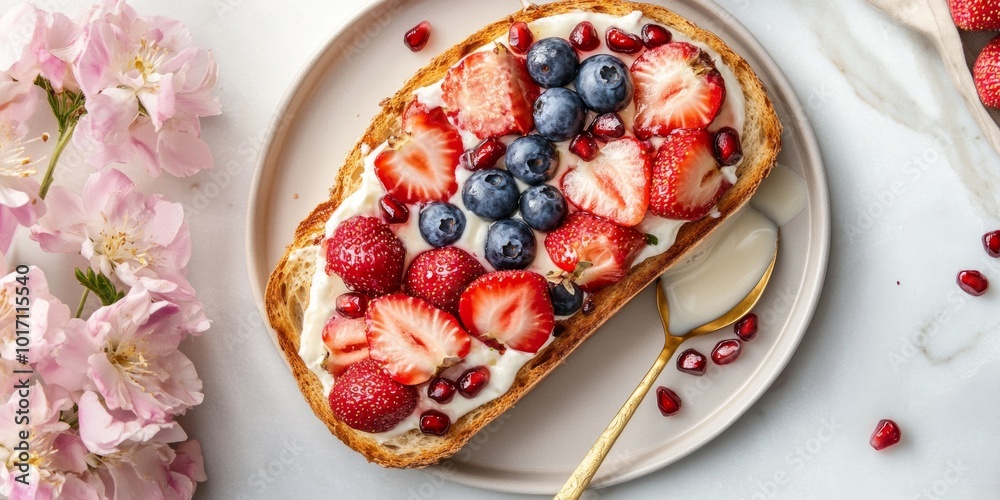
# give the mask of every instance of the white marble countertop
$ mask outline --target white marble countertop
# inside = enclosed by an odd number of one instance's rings
[[[587,493],[587,498],[995,498],[1000,484],[1000,403],[1000,260],[988,257],[980,244],[981,234],[1000,227],[1000,158],[985,143],[930,45],[860,0],[838,2],[721,0],[720,4],[755,34],[785,73],[808,112],[823,153],[833,209],[832,249],[824,293],[809,330],[784,373],[744,416],[711,443],[666,469],[627,483]],[[253,0],[156,2],[130,1],[143,14],[165,14],[187,23],[199,45],[212,49],[221,67],[219,86],[224,115],[202,121],[218,167],[189,179],[161,178],[155,188],[186,206],[195,250],[189,273],[214,323],[210,332],[183,345],[205,383],[205,402],[183,419],[186,430],[202,442],[209,479],[197,489],[199,498],[507,498],[511,496],[451,483],[422,471],[381,469],[346,448],[314,418],[265,331],[249,290],[244,243],[245,209],[256,156],[279,101],[307,60],[352,13],[367,4],[367,0],[272,2]],[[868,437],[880,418],[894,418],[904,430],[903,443],[878,454],[868,446]],[[980,298],[969,298],[954,285],[957,271],[978,268],[994,281],[994,288]],[[42,8],[74,9],[63,1],[38,1]],[[84,172],[60,172],[59,183],[80,180]],[[0,0],[0,10],[14,5],[14,0]]]

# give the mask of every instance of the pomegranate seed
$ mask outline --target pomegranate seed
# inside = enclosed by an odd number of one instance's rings
[[[749,313],[737,322],[734,326],[734,330],[737,336],[744,341],[749,341],[753,339],[757,333],[758,323],[758,319],[757,315],[753,313]]]
[[[899,442],[901,435],[900,428],[894,421],[887,419],[881,419],[878,423],[870,439],[871,446],[876,450],[882,450]]]
[[[512,24],[509,31],[509,43],[512,50],[517,53],[523,54],[527,52],[533,42],[533,35],[528,26],[527,23],[518,21]]]
[[[441,404],[446,404],[451,401],[456,391],[456,386],[454,382],[449,379],[441,377],[437,377],[428,385],[427,394],[429,398]]]
[[[608,28],[605,35],[607,45],[612,51],[631,54],[640,51],[643,47],[643,41],[636,35],[613,26]]]
[[[646,47],[651,49],[671,42],[672,38],[671,32],[662,26],[650,23],[643,26],[641,32],[642,40]]]
[[[405,223],[408,219],[409,211],[406,205],[388,194],[379,199],[379,204],[382,217],[387,223],[394,224],[400,224]]]
[[[989,284],[988,279],[976,270],[963,270],[958,273],[957,282],[960,288],[971,295],[976,296],[980,296],[984,294],[988,288]]]
[[[420,418],[419,427],[422,433],[427,434],[442,436],[447,433],[450,428],[451,421],[447,415],[440,411],[431,409],[422,413]]]
[[[707,358],[695,349],[687,349],[678,356],[677,363],[677,369],[682,372],[698,376],[704,375],[707,367]]]
[[[554,337],[558,337],[563,333],[565,332],[565,326],[561,323],[556,323],[553,329],[552,336]]]
[[[739,340],[735,339],[728,339],[719,342],[714,348],[712,354],[711,354],[713,362],[718,365],[726,365],[731,363],[737,359],[741,353],[741,344]]]
[[[596,307],[594,303],[590,294],[588,294],[585,299],[583,304],[581,310],[584,315],[588,315],[594,311]]]
[[[661,413],[665,416],[670,416],[678,412],[681,406],[681,401],[678,395],[672,390],[662,386],[661,386],[656,389],[657,405]]]
[[[588,134],[580,134],[571,141],[569,148],[571,152],[586,161],[592,160],[597,156],[598,150],[598,144],[592,135]]]
[[[423,21],[405,33],[404,43],[411,51],[415,52],[419,51],[425,47],[429,39],[431,31],[431,24],[427,21]]]
[[[730,127],[723,127],[715,133],[713,144],[714,157],[722,164],[728,166],[734,165],[740,161],[743,156],[741,144],[738,132],[734,129]]]
[[[460,377],[458,381],[458,392],[467,398],[473,398],[482,390],[489,381],[490,377],[490,370],[484,366],[479,366],[465,371]]]
[[[461,157],[461,163],[467,170],[476,170],[493,167],[500,159],[504,157],[506,150],[506,145],[496,137],[490,137],[483,140],[473,148],[465,152]]]
[[[577,50],[584,51],[590,51],[596,49],[600,44],[600,40],[597,32],[591,22],[584,21],[575,26],[569,36],[569,41]]]
[[[336,311],[343,316],[349,318],[356,319],[364,316],[367,310],[368,303],[370,299],[366,295],[356,292],[348,292],[337,297],[336,302]]]
[[[597,138],[604,141],[612,139],[621,138],[626,132],[625,126],[620,116],[616,113],[605,113],[596,117],[589,127],[589,131]]]
[[[646,139],[646,140],[641,140],[640,145],[643,149],[645,151],[648,153],[654,153],[656,149],[652,142],[650,140]]]
[[[984,248],[991,257],[1000,258],[1000,229],[984,234],[983,239]]]

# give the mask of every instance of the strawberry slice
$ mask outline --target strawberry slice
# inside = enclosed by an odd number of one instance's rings
[[[589,162],[582,162],[565,174],[561,181],[562,189],[566,198],[581,210],[606,218],[624,226],[634,226],[643,219],[649,204],[651,173],[651,159],[638,140],[631,137],[610,141],[600,151],[596,158]]]
[[[365,320],[367,337],[371,357],[381,364],[393,379],[405,385],[417,385],[430,379],[440,370],[458,362],[468,354],[472,340],[454,316],[420,299],[400,294],[392,294],[371,301]]]
[[[472,282],[461,296],[459,303],[459,313],[462,320],[472,334],[489,345],[500,348],[507,347],[523,352],[534,353],[547,341],[554,327],[554,311],[548,292],[547,279],[536,273],[519,270],[508,270],[485,274]]]
[[[654,159],[650,200],[650,208],[653,214],[670,219],[696,220],[706,216],[723,194],[731,185],[723,176],[713,155],[712,135],[704,130],[682,129],[669,134],[659,148]]]
[[[369,353],[364,321],[362,318],[350,319],[335,313],[325,324],[322,334],[322,339],[331,354],[327,360],[327,370],[336,377],[341,375],[349,366],[368,357]]]
[[[443,110],[439,107],[428,110],[414,101],[403,113],[403,127],[405,136],[394,145],[394,149],[386,149],[375,158],[375,173],[385,189],[392,197],[404,203],[415,203],[446,200],[458,190],[455,171],[464,148],[459,132],[448,121]]]
[[[449,115],[458,126],[473,133],[481,139],[515,133],[523,135],[529,133],[533,127],[532,105],[540,93],[540,88],[532,81],[522,60],[501,44],[497,44],[493,49],[475,52],[467,56],[456,66],[449,70],[442,84],[443,98]]]
[[[632,228],[620,226],[608,220],[583,212],[575,212],[569,216],[562,226],[547,234],[544,243],[546,249],[553,262],[564,271],[574,273],[576,283],[586,292],[593,292],[618,281],[628,272],[632,263],[641,251],[646,242],[644,234]]]
[[[433,305],[453,314],[457,314],[460,295],[470,282],[487,271],[475,257],[457,247],[449,246],[425,251],[415,257],[405,275],[405,290],[409,295],[426,300]]]
[[[631,68],[635,86],[634,97],[637,113],[634,120],[635,134],[641,138],[647,138],[653,135],[663,136],[678,128],[703,128],[708,126],[718,114],[725,97],[725,83],[710,57],[698,47],[684,42],[672,42],[646,51],[635,60]]]

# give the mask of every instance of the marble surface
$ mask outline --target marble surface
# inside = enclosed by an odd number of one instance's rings
[[[838,2],[721,0],[720,4],[754,33],[785,73],[806,108],[821,147],[827,171],[834,219],[830,260],[824,293],[809,330],[785,372],[747,414],[707,446],[661,471],[624,484],[588,492],[585,498],[996,498],[1000,460],[1000,408],[995,399],[1000,387],[1000,264],[982,251],[981,234],[1000,227],[1000,160],[984,141],[930,45],[860,0]],[[220,65],[219,91],[225,114],[204,121],[205,136],[216,155],[217,169],[186,179],[155,180],[156,189],[186,206],[195,249],[189,273],[214,323],[210,332],[183,345],[205,382],[205,402],[183,419],[186,430],[203,443],[209,480],[198,489],[199,498],[510,498],[503,494],[451,483],[422,471],[386,470],[366,462],[329,435],[307,407],[267,335],[250,293],[244,254],[245,210],[254,163],[276,106],[305,63],[365,0],[347,2],[234,0],[160,2],[132,1],[140,12],[165,14],[187,23],[199,44],[212,49]],[[867,439],[879,418],[894,418],[903,429],[903,442],[879,454],[870,448]],[[973,299],[957,289],[954,277],[960,269],[980,269],[996,283],[986,295]],[[20,256],[58,273],[59,266],[19,243]],[[41,0],[39,6],[71,12],[81,7],[62,0]],[[86,171],[67,167],[56,182],[79,183]],[[0,10],[15,5],[12,0],[0,0]]]

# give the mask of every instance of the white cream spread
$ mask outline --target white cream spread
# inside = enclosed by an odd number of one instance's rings
[[[426,397],[426,383],[419,386],[420,402],[412,414],[389,431],[371,435],[375,440],[383,441],[393,436],[418,428],[419,415],[427,409],[436,409],[448,415],[453,422],[470,411],[503,394],[510,388],[519,369],[535,355],[508,349],[502,355],[474,338],[467,358],[442,372],[443,376],[455,381],[466,369],[484,365],[490,369],[490,382],[472,399],[457,394],[448,404],[440,404]],[[310,295],[310,303],[304,315],[299,354],[305,363],[319,378],[327,395],[333,384],[334,378],[325,368],[327,350],[322,340],[323,326],[335,312],[335,298],[349,290],[337,275],[327,275],[325,252],[314,252],[316,260]],[[639,33],[643,25],[653,21],[636,11],[623,17],[588,12],[566,13],[529,22],[535,41],[549,37],[567,38],[574,27],[582,21],[590,21],[600,35],[613,25],[632,33]],[[388,146],[384,143],[366,152],[360,188],[341,203],[326,224],[326,237],[331,236],[340,222],[354,215],[380,216],[377,201],[385,192],[374,172],[374,158]],[[722,109],[713,122],[713,128],[731,126],[741,133],[745,117],[745,99],[739,82],[732,70],[723,64],[719,54],[706,45],[672,30],[673,40],[692,43],[708,53],[714,61],[726,84],[726,96]],[[664,219],[649,213],[635,229],[656,236],[657,244],[646,246],[634,262],[633,266],[668,249],[684,221]],[[493,269],[484,258],[485,240],[490,223],[465,210],[460,189],[449,201],[466,212],[466,228],[461,238],[454,245],[477,257],[487,269]],[[412,212],[407,222],[392,227],[406,247],[407,264],[417,255],[432,248],[420,235],[417,214]],[[551,271],[562,272],[550,259],[543,245],[544,234],[536,232],[537,247],[535,260],[528,269],[544,276]],[[440,82],[414,91],[415,98],[430,108],[444,105]],[[555,144],[560,156],[559,170],[550,182],[556,186],[564,171],[581,160],[568,151],[568,141]],[[610,52],[603,42],[598,49],[581,55],[581,59],[600,53],[614,54],[629,67],[637,56]],[[629,130],[635,114],[634,102],[619,113]],[[466,150],[480,142],[473,134],[460,129]],[[458,167],[456,177],[460,187],[473,172]],[[732,184],[736,182],[735,167],[723,167],[723,173]],[[653,137],[653,145],[658,146],[664,139]],[[494,45],[488,44],[479,50],[490,50]],[[517,181],[522,191],[529,186]],[[553,341],[552,336],[539,353]],[[511,136],[504,139],[509,142],[515,138]]]

